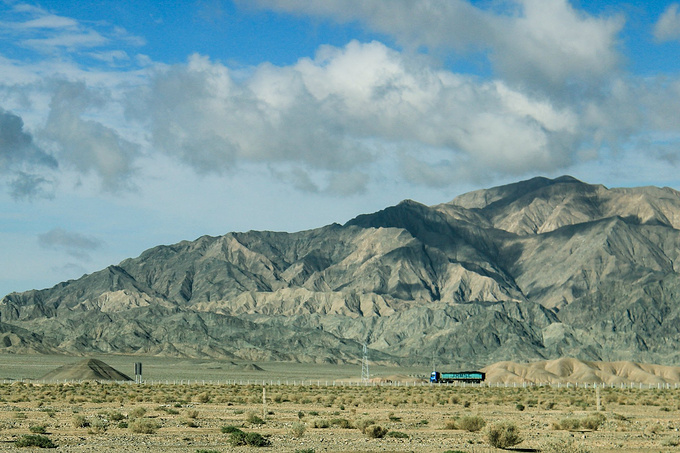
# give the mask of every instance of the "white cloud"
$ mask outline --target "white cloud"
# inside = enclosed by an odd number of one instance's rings
[[[567,82],[594,83],[618,66],[620,58],[617,49],[618,35],[624,23],[622,16],[597,18],[576,10],[565,0],[513,0],[501,3],[490,3],[490,10],[479,7],[465,0],[433,0],[425,2],[382,0],[367,2],[359,0],[330,0],[322,2],[311,2],[304,0],[256,0],[260,6],[301,14],[310,14],[330,17],[340,21],[360,21],[373,30],[393,36],[407,48],[426,47],[452,49],[461,53],[487,51],[498,73],[526,86],[549,88],[554,91]]]
[[[663,42],[667,41],[680,40],[680,5],[677,3],[673,3],[668,6],[655,25],[653,30],[654,36],[658,41]]]
[[[524,171],[553,169],[572,160],[570,146],[577,141],[577,114],[567,108],[556,108],[548,99],[536,99],[515,90],[500,81],[486,82],[421,65],[378,42],[363,44],[354,41],[342,48],[322,47],[314,59],[303,59],[289,67],[259,66],[246,80],[236,80],[227,67],[195,54],[186,65],[179,65],[158,71],[143,91],[132,96],[130,111],[152,131],[152,145],[182,159],[201,172],[231,171],[242,161],[303,165],[307,170],[283,171],[297,186],[317,190],[324,186],[301,177],[310,171],[328,172],[325,185],[344,193],[334,175],[354,174],[355,182],[346,186],[362,189],[353,171],[382,159],[388,159],[391,146],[406,142],[417,148],[437,147],[447,149],[450,155],[466,155],[474,168],[515,173]],[[390,146],[376,147],[376,141]]]

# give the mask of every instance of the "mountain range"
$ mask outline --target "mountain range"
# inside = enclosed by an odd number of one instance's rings
[[[345,224],[292,233],[261,231],[233,233],[154,247],[119,264],[48,289],[9,294],[0,301],[0,352],[73,354],[114,353],[333,363],[358,362],[366,343],[371,362],[410,365],[436,363],[477,368],[499,361],[549,360],[564,357],[608,361],[626,360],[680,365],[680,193],[667,187],[609,188],[565,176],[555,179],[537,178],[462,195],[448,202],[430,207],[410,200],[371,214],[360,215]]]

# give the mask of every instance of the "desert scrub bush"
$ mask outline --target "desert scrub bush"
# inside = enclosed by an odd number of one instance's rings
[[[449,419],[444,422],[444,429],[448,429],[453,430],[458,429],[457,426],[457,420],[455,419]]]
[[[552,425],[553,429],[560,430],[575,431],[581,428],[581,423],[579,419],[571,417],[567,417],[553,423]]]
[[[481,430],[486,424],[485,420],[481,417],[477,416],[466,416],[461,418],[456,422],[456,426],[460,429],[465,430],[469,432],[476,432]]]
[[[365,433],[365,431],[370,425],[374,425],[375,423],[376,422],[372,419],[362,419],[355,423],[355,427],[358,429],[363,433]]]
[[[85,416],[81,415],[74,415],[72,419],[72,423],[75,428],[85,428],[90,426],[90,423]]]
[[[129,428],[133,433],[142,434],[153,434],[159,429],[159,425],[156,421],[149,419],[145,419],[141,418],[133,421],[129,424]]]
[[[194,419],[198,418],[199,412],[196,410],[190,410],[186,412],[186,417],[190,419]]]
[[[110,421],[120,421],[125,419],[125,416],[121,413],[117,411],[113,411],[107,414]]]
[[[246,415],[246,421],[251,424],[258,425],[266,424],[265,423],[265,421],[254,413],[250,412]]]
[[[315,453],[315,450],[312,448],[308,448],[310,449],[299,449],[295,450],[295,453]]]
[[[97,417],[90,419],[89,421],[88,434],[100,434],[105,432],[108,428],[109,422],[105,419]]]
[[[47,430],[45,425],[32,425],[30,426],[29,427],[29,431],[31,431],[31,433],[38,434],[45,434]]]
[[[312,426],[314,428],[325,429],[330,427],[330,423],[328,420],[319,418],[314,420],[313,419]]]
[[[601,413],[596,414],[592,415],[585,418],[581,420],[581,426],[586,429],[592,430],[594,431],[598,429],[603,425],[607,418]]]
[[[331,425],[339,428],[348,429],[352,428],[352,425],[350,421],[344,418],[334,418],[329,421]]]
[[[136,407],[132,410],[129,413],[128,417],[132,419],[145,417],[144,416],[147,412],[146,408],[139,406],[141,407]]]
[[[522,442],[518,428],[512,423],[505,422],[493,425],[489,430],[487,437],[489,444],[495,448],[506,449]]]
[[[301,422],[294,422],[291,427],[291,434],[293,437],[298,439],[303,437],[303,436],[306,431],[306,427],[305,423]]]
[[[234,432],[230,434],[229,441],[232,446],[244,446],[263,447],[267,447],[271,445],[271,443],[268,438],[261,435],[259,433],[249,432],[247,433],[242,431],[240,432]]]
[[[207,403],[210,401],[211,397],[209,393],[207,392],[203,392],[196,396],[196,401],[200,403]]]
[[[409,438],[408,434],[398,431],[390,431],[385,435],[388,437],[397,438],[401,438],[405,439]]]
[[[582,429],[595,431],[600,428],[606,419],[604,415],[600,414],[596,414],[580,419],[571,417],[565,418],[553,423],[553,428],[559,430],[577,431]]]
[[[15,447],[27,447],[50,448],[56,448],[57,446],[49,437],[41,435],[34,434],[32,435],[23,435],[15,441]]]
[[[370,438],[382,438],[387,434],[388,430],[378,425],[369,425],[364,431],[364,433]]]
[[[553,440],[548,442],[542,447],[541,451],[545,453],[589,453],[591,452],[581,445],[575,443],[573,439],[566,439],[564,440]]]
[[[242,430],[236,427],[231,425],[229,425],[221,427],[221,432],[225,434],[230,434],[236,432],[242,432]]]
[[[523,404],[519,403],[517,403],[515,407],[518,411],[523,411],[525,410],[525,406]]]

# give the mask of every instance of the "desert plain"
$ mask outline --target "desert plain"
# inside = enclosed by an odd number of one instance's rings
[[[104,356],[97,357],[125,374],[133,374],[133,362],[143,362],[144,384],[72,379],[42,381],[41,377],[58,368],[83,361],[82,357],[22,355],[0,355],[0,451],[45,451],[35,447],[17,446],[27,435],[49,439],[57,452],[226,452],[230,451],[333,452],[502,452],[489,444],[489,433],[500,423],[515,425],[522,441],[504,451],[589,452],[680,452],[680,385],[670,382],[677,368],[646,369],[652,376],[663,375],[667,383],[624,383],[622,377],[614,382],[583,382],[578,386],[561,382],[531,382],[531,373],[517,365],[488,371],[495,378],[482,385],[432,385],[426,382],[430,369],[371,366],[372,381],[361,383],[361,365],[237,362],[226,360],[197,360],[150,357]],[[581,370],[584,362],[564,361],[536,367],[545,379],[547,370]],[[249,437],[263,441],[265,447],[235,445],[234,430],[261,435]],[[608,368],[585,363],[595,371],[578,373],[598,381],[597,370]],[[623,374],[613,364],[607,372]]]

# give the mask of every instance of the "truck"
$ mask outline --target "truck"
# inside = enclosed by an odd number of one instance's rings
[[[478,371],[449,372],[448,372],[432,371],[430,378],[430,383],[450,383],[455,382],[476,383],[480,383],[485,380],[485,373]]]

